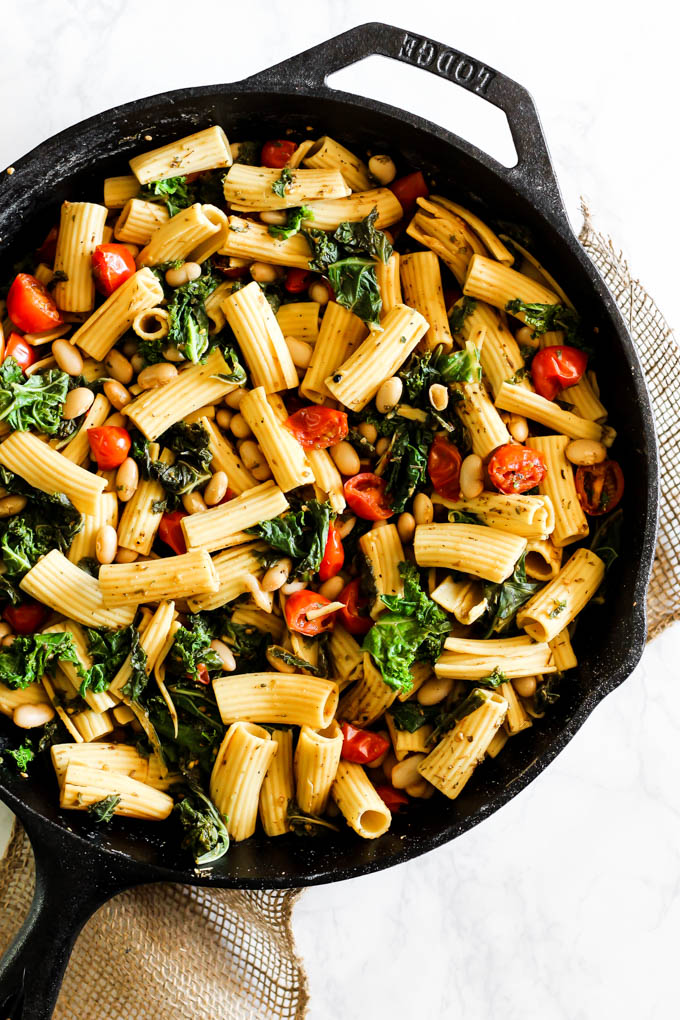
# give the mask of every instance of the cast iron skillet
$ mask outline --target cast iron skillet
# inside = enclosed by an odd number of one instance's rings
[[[24,823],[35,851],[37,877],[35,898],[25,924],[0,966],[0,1017],[40,1020],[50,1017],[73,942],[86,920],[108,897],[136,884],[165,881],[242,888],[294,887],[331,882],[387,868],[442,845],[490,815],[533,780],[564,747],[599,702],[631,673],[641,656],[645,638],[645,593],[654,550],[658,499],[656,442],[650,403],[634,348],[612,297],[570,229],[533,101],[521,86],[478,61],[438,43],[387,25],[368,23],[238,83],[189,89],[144,99],[94,117],[51,138],[15,164],[16,174],[0,179],[0,238],[11,243],[4,269],[39,241],[64,198],[98,200],[105,175],[127,172],[126,159],[151,147],[143,135],[152,134],[154,146],[218,122],[232,138],[266,137],[279,137],[283,125],[314,137],[327,132],[360,149],[400,153],[406,162],[435,174],[440,192],[527,226],[535,235],[535,252],[567,288],[587,320],[598,326],[603,399],[620,434],[617,450],[627,479],[624,549],[605,606],[589,608],[580,622],[575,642],[580,661],[578,681],[568,687],[552,713],[481,768],[454,803],[437,797],[394,819],[390,833],[376,841],[362,841],[350,833],[327,840],[255,837],[234,846],[212,871],[197,876],[179,850],[173,823],[157,826],[117,819],[104,832],[90,824],[86,815],[59,812],[54,778],[48,765],[27,779],[0,767],[0,796]],[[325,83],[326,76],[373,53],[417,65],[485,98],[506,113],[518,155],[518,164],[510,170],[443,128],[387,105],[330,89]],[[0,748],[8,742],[11,723],[0,721]]]

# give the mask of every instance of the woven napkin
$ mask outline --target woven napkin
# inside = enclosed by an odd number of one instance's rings
[[[291,924],[291,911],[300,891],[261,891],[211,890],[169,884],[143,886],[121,894],[102,907],[86,925],[75,946],[55,1012],[55,1020],[277,1020],[295,1020],[305,1016],[308,1000],[306,974],[295,950]],[[680,617],[680,519],[672,512],[680,497],[680,350],[667,323],[646,290],[631,275],[625,260],[609,239],[595,231],[586,206],[580,240],[613,292],[637,347],[654,406],[660,446],[662,488],[659,538],[648,597],[649,639]],[[27,837],[17,825],[4,861],[0,861],[0,953],[4,952],[29,909],[34,883],[33,859]]]

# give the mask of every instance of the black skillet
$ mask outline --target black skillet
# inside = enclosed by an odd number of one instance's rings
[[[104,176],[127,172],[127,158],[150,147],[144,136],[150,133],[156,146],[217,122],[232,139],[279,137],[285,125],[301,136],[329,134],[360,150],[389,151],[408,164],[436,175],[438,190],[468,204],[528,227],[535,237],[534,252],[571,294],[585,318],[599,329],[598,351],[603,399],[619,432],[617,452],[627,479],[624,544],[606,605],[585,611],[575,642],[580,661],[578,682],[569,685],[552,713],[477,771],[458,801],[436,798],[395,819],[390,833],[376,841],[363,841],[348,833],[332,840],[254,837],[233,847],[209,874],[197,876],[178,848],[172,822],[161,826],[116,820],[103,832],[80,814],[59,812],[55,781],[47,764],[26,780],[0,767],[0,797],[19,816],[30,837],[36,858],[37,888],[29,916],[0,966],[0,1020],[45,1020],[51,1016],[73,942],[86,920],[108,897],[136,884],[165,881],[252,889],[319,884],[359,876],[403,862],[444,844],[491,814],[531,782],[566,745],[597,704],[632,672],[642,653],[645,639],[645,594],[654,551],[658,501],[657,454],[652,411],[638,360],[616,303],[571,231],[532,98],[521,86],[481,62],[441,44],[384,24],[368,24],[354,29],[239,83],[189,89],[144,99],[91,118],[45,142],[15,164],[15,173],[0,178],[0,223],[4,268],[38,243],[65,198],[99,200]],[[374,53],[415,65],[479,95],[506,113],[518,155],[517,165],[510,170],[453,134],[412,114],[327,87],[326,76]],[[0,720],[0,749],[10,741],[11,723]]]

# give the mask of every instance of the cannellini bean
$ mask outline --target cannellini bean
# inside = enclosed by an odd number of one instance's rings
[[[567,459],[573,464],[581,466],[587,466],[601,463],[607,458],[607,450],[604,444],[598,441],[586,439],[577,439],[570,442],[565,449]]]
[[[483,463],[481,457],[476,454],[471,454],[465,457],[461,465],[460,474],[460,488],[462,496],[466,499],[473,499],[480,495],[484,487],[484,472]]]
[[[207,509],[206,504],[201,493],[195,491],[182,494],[182,502],[185,509],[189,514],[197,513]]]
[[[244,439],[252,434],[250,427],[243,416],[239,413],[236,413],[231,420],[230,427],[233,435],[238,439]]]
[[[367,422],[363,422],[358,426],[357,430],[367,441],[373,445],[376,443],[378,436],[377,428],[372,424]]]
[[[218,655],[222,662],[223,668],[225,672],[231,672],[235,670],[236,666],[235,658],[233,652],[226,643],[218,639],[213,639],[210,643],[210,647]]]
[[[134,373],[133,362],[127,358],[120,352],[113,348],[107,355],[104,360],[105,367],[108,373],[112,378],[127,386],[132,380]],[[140,359],[143,365],[143,360],[139,354],[133,356]]]
[[[45,725],[54,718],[55,711],[51,704],[25,704],[17,706],[14,711],[12,716],[14,724],[19,728],[30,729]]]
[[[116,529],[112,526],[107,524],[102,526],[97,533],[95,543],[95,551],[98,562],[102,564],[108,564],[113,563],[117,552],[117,534]]]
[[[5,518],[13,516],[19,513],[25,508],[27,501],[27,497],[22,495],[10,495],[0,499],[0,518]]]
[[[413,500],[413,514],[416,525],[423,525],[432,523],[434,514],[433,505],[431,499],[424,493],[418,493]]]
[[[449,400],[449,392],[446,386],[438,383],[433,383],[429,389],[429,401],[435,410],[442,411],[447,408]]]
[[[537,686],[536,676],[530,676],[528,677],[513,679],[512,684],[516,693],[521,697],[531,697],[535,694]]]
[[[538,337],[533,335],[533,330],[526,326],[521,326],[515,335],[516,341],[519,345],[536,349],[541,345]]]
[[[126,340],[122,347],[122,352],[125,356],[129,358],[133,355],[138,352],[138,344],[136,340]]]
[[[390,440],[386,437],[381,437],[375,445],[376,452],[378,456],[382,456],[388,449],[390,444]]]
[[[12,634],[12,630],[9,624],[3,621],[4,622],[0,622],[0,640],[8,635]]]
[[[224,403],[230,408],[238,411],[241,401],[248,391],[246,388],[239,388],[232,391],[224,397]]]
[[[132,398],[131,395],[124,385],[118,381],[113,379],[106,381],[103,385],[104,394],[116,410],[120,410],[130,402]]]
[[[287,215],[285,211],[281,210],[265,210],[260,213],[260,221],[270,225],[285,225],[287,221]]]
[[[336,521],[335,527],[341,540],[344,540],[352,531],[356,523],[357,518],[354,516],[349,516],[346,520]]]
[[[387,185],[395,179],[396,175],[396,167],[394,162],[391,157],[385,154],[376,154],[370,158],[368,165],[369,172],[379,185]]]
[[[104,426],[109,427],[125,427],[128,423],[127,418],[120,413],[116,412],[108,417],[104,422]]]
[[[214,506],[220,503],[226,493],[228,485],[228,479],[224,470],[215,472],[203,491],[203,496],[206,506]]]
[[[77,376],[81,374],[83,369],[83,360],[78,350],[70,343],[64,339],[56,339],[52,345],[52,353],[59,368],[63,371],[72,376]]]
[[[319,592],[323,597],[328,599],[330,602],[334,602],[339,596],[345,585],[345,580],[339,575],[337,575],[324,582],[319,588]]]
[[[115,562],[120,563],[131,563],[137,560],[139,553],[136,551],[123,548],[119,548],[115,557]]]
[[[292,568],[292,561],[288,556],[280,560],[266,571],[260,582],[261,589],[265,592],[271,592],[279,590],[288,580],[289,575]]]
[[[350,443],[344,440],[329,448],[329,452],[340,473],[346,476],[351,476],[359,473],[361,466],[359,456]]]
[[[130,358],[130,363],[133,370],[133,374],[139,373],[145,366],[145,360],[141,354],[137,353]]]
[[[389,412],[398,404],[403,392],[403,383],[398,377],[394,376],[384,382],[380,387],[376,395],[375,401],[378,412],[384,414]]]
[[[452,691],[455,680],[448,678],[444,678],[434,677],[423,684],[417,692],[416,699],[421,705],[428,706],[437,704],[444,700]]]
[[[425,759],[426,755],[422,753],[416,753],[408,756],[394,766],[391,773],[391,777],[392,785],[397,789],[404,789],[408,786],[420,780],[421,777],[418,768],[419,764]]]
[[[250,471],[253,469],[261,467],[265,461],[265,459],[258,446],[253,440],[246,440],[239,445],[239,454],[244,466]]]
[[[278,278],[279,272],[275,266],[260,262],[253,262],[250,267],[250,273],[253,280],[259,283],[272,283]]]
[[[251,469],[251,473],[256,480],[262,483],[272,477],[272,472],[266,460],[263,460],[260,465]]]
[[[62,417],[67,420],[75,419],[86,413],[89,409],[94,401],[95,394],[88,387],[78,387],[68,392],[62,408]]]
[[[271,667],[278,672],[289,674],[296,673],[298,669],[285,661],[275,654],[270,645],[265,652],[265,656]]]
[[[139,471],[137,463],[133,458],[127,457],[121,464],[118,469],[116,475],[115,489],[119,500],[122,502],[126,502],[130,500],[137,489],[139,482]]]
[[[416,522],[414,517],[411,513],[405,512],[399,516],[397,523],[397,527],[400,538],[403,543],[411,542],[414,534]]]
[[[7,647],[12,645],[16,637],[17,636],[13,634],[9,634],[3,638],[1,642],[2,646]]]
[[[527,419],[523,416],[516,413],[511,413],[508,418],[507,423],[507,427],[510,434],[517,442],[525,442],[528,436],[529,430]]]
[[[300,580],[289,582],[287,582],[281,586],[281,592],[285,595],[290,595],[305,588],[305,582]]]
[[[243,574],[243,583],[257,607],[264,612],[271,613],[273,608],[273,593],[268,593],[263,591],[256,576],[250,573]]]
[[[308,296],[311,301],[319,303],[321,305],[326,305],[330,300],[332,296],[328,286],[324,283],[320,281],[312,283],[308,290]]]
[[[428,796],[428,790],[433,790],[434,789],[423,777],[410,784],[405,788],[405,792],[411,797],[422,798]]]
[[[176,365],[164,362],[145,367],[139,374],[137,378],[137,383],[143,390],[147,390],[160,387],[165,385],[178,375]]]
[[[168,286],[175,288],[197,279],[201,276],[201,266],[194,262],[189,261],[184,263],[180,267],[168,269],[165,274],[165,279]]]
[[[309,366],[313,352],[310,345],[294,337],[286,336],[285,341],[294,364],[298,368],[306,369]]]
[[[171,345],[163,348],[162,354],[165,359],[170,362],[177,363],[185,361],[186,359],[183,353],[177,348]]]
[[[233,416],[233,412],[225,409],[219,409],[216,414],[216,421],[219,427],[224,430],[228,430]]]

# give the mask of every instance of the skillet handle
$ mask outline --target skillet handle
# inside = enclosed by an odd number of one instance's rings
[[[55,829],[44,826],[32,833],[31,817],[24,819],[35,857],[36,882],[33,901],[25,922],[0,962],[0,1020],[50,1020],[57,1000],[65,971],[76,938],[89,917],[113,895],[135,884],[135,880],[117,872],[112,873],[95,847],[85,848],[76,854],[67,852]]]
[[[506,115],[518,157],[517,165],[509,169],[475,148],[475,156],[526,194],[547,218],[566,223],[566,213],[534,101],[526,89],[500,72],[476,59],[436,41],[378,22],[358,26],[259,73],[246,81],[275,87],[291,83],[304,92],[322,89],[331,95],[335,92],[325,85],[329,75],[371,55],[382,55],[416,66],[456,84],[501,109]]]

